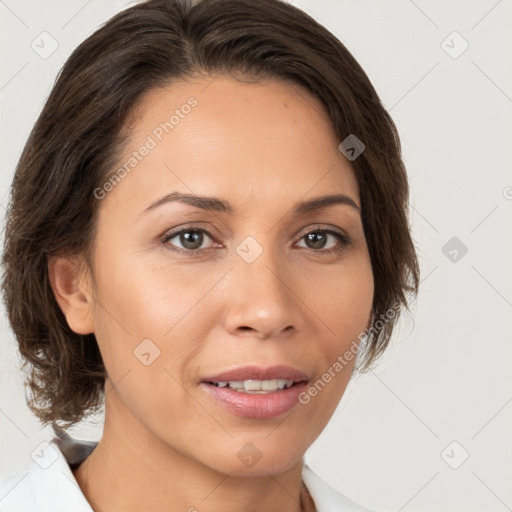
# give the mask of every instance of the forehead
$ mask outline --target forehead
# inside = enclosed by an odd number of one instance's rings
[[[271,203],[277,201],[337,191],[351,194],[358,199],[358,187],[350,164],[338,149],[339,142],[323,104],[302,86],[279,80],[263,80],[257,83],[245,83],[229,77],[219,76],[190,80],[151,90],[141,100],[131,121],[131,131],[126,148],[118,164],[128,164],[129,174],[111,195],[123,193],[124,199],[134,204],[151,201],[156,195],[177,190],[181,192],[225,196],[246,201],[252,198]]]

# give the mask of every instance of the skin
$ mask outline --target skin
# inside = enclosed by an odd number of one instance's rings
[[[79,260],[64,257],[52,258],[49,264],[52,288],[71,328],[81,334],[94,332],[107,369],[104,434],[97,448],[74,473],[80,486],[95,510],[122,511],[157,510],[213,512],[299,511],[301,476],[304,453],[325,427],[343,395],[353,369],[354,359],[306,405],[297,404],[291,412],[274,419],[253,419],[236,416],[211,399],[200,386],[201,378],[251,363],[264,367],[280,363],[303,370],[314,384],[369,324],[374,287],[372,271],[359,208],[340,203],[299,215],[292,214],[295,203],[333,193],[345,194],[360,206],[359,189],[350,163],[338,149],[339,143],[323,105],[303,87],[276,79],[247,84],[222,76],[176,84],[148,92],[140,103],[120,165],[147,140],[154,129],[192,96],[199,102],[118,185],[101,198],[93,259],[94,277],[79,265]],[[220,198],[232,204],[234,213],[206,211],[180,202],[169,202],[144,213],[148,206],[172,191]],[[171,248],[192,247],[179,235],[166,242],[162,238],[174,228],[206,229],[199,256],[178,253]],[[351,240],[345,248],[335,236],[327,234],[323,246],[310,243],[305,234],[327,228],[343,231]],[[248,235],[254,238],[264,251],[250,265],[235,249]],[[147,367],[133,353],[143,339],[151,339],[161,354]],[[236,453],[247,443],[252,443],[262,456],[251,468],[243,464]],[[341,252],[330,254],[324,251],[341,246]]]

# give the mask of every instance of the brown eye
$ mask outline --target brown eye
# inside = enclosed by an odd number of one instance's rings
[[[323,249],[328,239],[329,235],[324,232],[316,231],[317,232],[312,232],[305,235],[306,244],[309,248],[316,249]]]
[[[350,241],[349,237],[342,233],[331,229],[317,229],[304,234],[300,240],[305,240],[306,248],[315,251],[327,253],[338,252],[342,251],[345,247],[349,245]]]
[[[187,251],[196,251],[207,248],[209,247],[201,247],[205,240],[208,239],[213,240],[206,231],[199,229],[182,229],[182,230],[172,233],[166,236],[163,243],[169,244],[176,247],[176,250]],[[176,239],[176,242],[171,243],[172,239]]]

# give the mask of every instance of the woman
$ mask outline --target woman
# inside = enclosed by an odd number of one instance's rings
[[[418,288],[418,267],[407,219],[408,185],[396,129],[363,70],[339,40],[298,8],[277,0],[148,0],[118,14],[82,43],[68,59],[28,140],[16,170],[7,217],[3,289],[9,319],[27,365],[32,409],[44,425],[53,424],[57,435],[26,474],[9,477],[0,488],[0,510],[161,511],[367,511],[328,486],[304,463],[304,453],[327,425],[353,374],[368,370],[386,348],[399,313]],[[67,436],[63,430],[105,405],[104,431],[99,443],[82,443]]]

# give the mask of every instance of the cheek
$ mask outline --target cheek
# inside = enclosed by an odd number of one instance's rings
[[[137,373],[141,371],[145,362],[151,362],[151,369],[167,369],[180,380],[183,366],[200,350],[200,342],[211,328],[215,307],[207,296],[225,272],[219,271],[200,272],[192,267],[160,263],[154,258],[129,255],[114,255],[113,248],[109,252],[106,245],[104,252],[97,255],[98,269],[96,277],[98,290],[95,312],[95,332],[109,375],[114,382],[128,372]],[[152,379],[156,370],[140,376],[145,382]]]
[[[347,386],[355,364],[361,335],[367,328],[370,320],[373,300],[374,288],[373,272],[367,252],[362,255],[349,261],[344,268],[338,268],[329,278],[315,279],[317,283],[322,283],[322,287],[315,287],[315,292],[309,294],[308,306],[314,311],[326,328],[317,350],[318,361],[317,368],[319,373],[315,377],[315,382],[318,382],[317,389],[312,391],[313,395],[312,399],[320,409],[316,411],[322,421],[326,421],[337,405]]]
[[[202,338],[197,334],[202,327],[194,306],[204,293],[202,284],[193,287],[178,269],[167,266],[158,268],[147,265],[136,266],[133,261],[125,261],[122,257],[106,259],[96,275],[98,292],[95,311],[95,332],[110,381],[115,387],[115,394],[128,409],[139,419],[145,421],[150,417],[157,418],[174,430],[173,414],[188,414],[189,418],[195,407],[181,386],[183,369],[200,347],[193,342]]]
[[[148,337],[157,333],[161,336],[173,326],[173,320],[183,312],[184,306],[188,301],[186,294],[191,292],[194,287],[184,287],[178,270],[166,267],[155,268],[149,259],[131,257],[125,252],[116,254],[116,247],[104,246],[104,250],[97,253],[97,274],[96,278],[98,290],[96,311],[100,317],[104,318],[106,323],[118,330],[124,331],[125,335],[142,336]]]
[[[361,336],[368,326],[371,314],[374,288],[373,275],[369,263],[352,269],[354,271],[339,273],[336,278],[325,280],[323,288],[310,295],[310,306],[317,314],[323,325],[328,327],[323,331],[327,334],[321,337],[315,351],[310,355],[310,359],[316,359],[316,373],[303,396],[303,403],[313,416],[318,429],[312,433],[311,442],[316,438],[334,412],[346,389],[355,365]]]
[[[336,339],[347,341],[357,337],[363,330],[367,328],[372,308],[374,289],[373,273],[369,259],[365,258],[360,258],[348,263],[342,268],[338,268],[323,277],[315,275],[316,279],[311,279],[311,283],[317,283],[306,297],[308,304],[328,328],[328,332]]]

